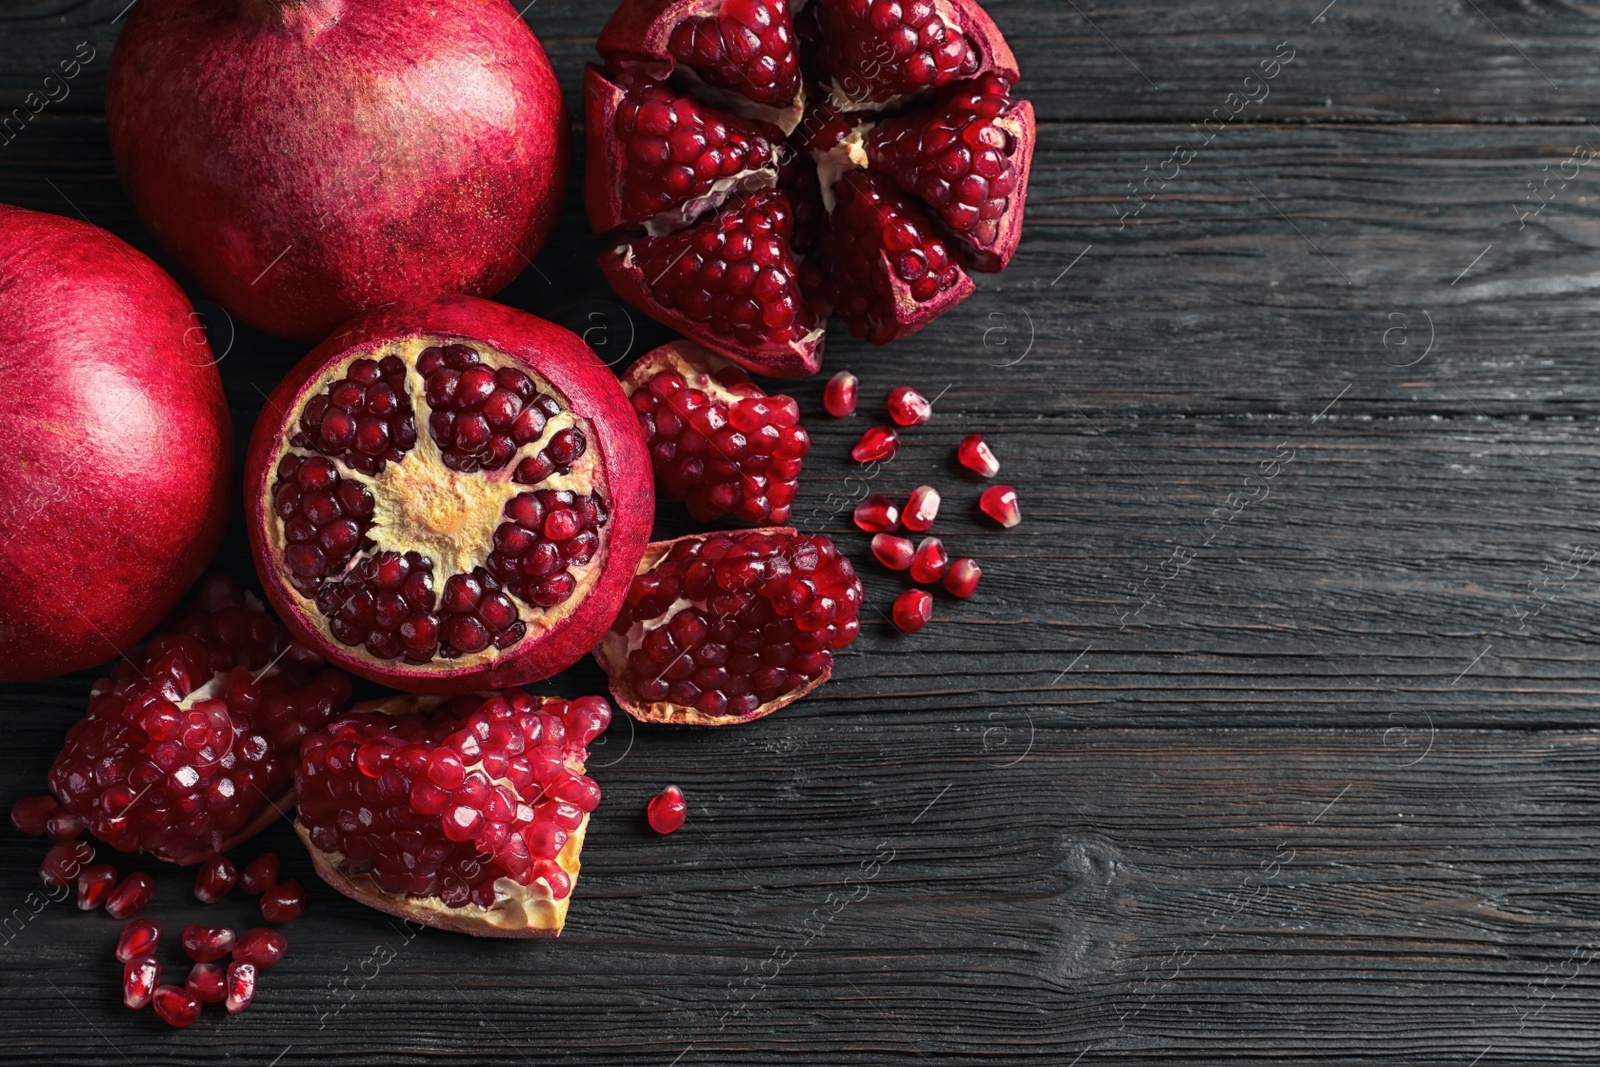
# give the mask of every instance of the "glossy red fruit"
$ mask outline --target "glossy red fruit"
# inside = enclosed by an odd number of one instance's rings
[[[94,861],[95,851],[86,841],[74,840],[55,844],[47,852],[40,869],[41,879],[46,886],[53,888],[62,888],[73,886],[84,869]]]
[[[23,833],[34,836],[44,835],[47,831],[48,821],[59,809],[59,804],[52,794],[41,795],[21,798],[14,803],[10,816],[13,826]]]
[[[871,0],[816,0],[817,34],[826,45],[817,52],[815,73],[828,91],[829,102],[840,109],[880,109],[884,105],[993,70],[1015,72],[1015,60],[1002,37],[979,5],[958,0],[887,5]]]
[[[973,433],[963,438],[958,447],[958,458],[962,465],[986,478],[994,476],[999,470],[999,462],[980,434]]]
[[[1016,526],[1021,520],[1020,510],[1016,490],[1010,485],[995,485],[985,489],[980,498],[979,505],[983,512],[1004,527],[1008,528]]]
[[[878,533],[873,536],[871,543],[871,550],[880,563],[891,570],[903,571],[911,567],[914,554],[914,548],[910,540],[887,533]]]
[[[136,872],[127,876],[115,887],[104,905],[106,913],[112,918],[120,920],[129,918],[139,911],[153,898],[155,889],[153,880],[149,875],[142,872]]]
[[[96,864],[84,868],[77,877],[77,903],[80,910],[87,911],[95,910],[106,902],[118,879],[118,872],[114,866],[103,864]]]
[[[135,919],[127,924],[121,932],[116,950],[116,958],[121,962],[126,963],[137,957],[155,954],[158,947],[160,938],[160,926],[150,919]]]
[[[64,809],[59,809],[47,819],[46,832],[54,841],[71,841],[81,836],[86,828],[86,821],[81,817]]]
[[[522,271],[539,250],[559,214],[568,162],[568,120],[558,83],[540,44],[512,5],[465,0],[274,0],[218,7],[209,0],[157,0],[136,5],[122,30],[107,82],[106,115],[113,156],[137,212],[177,263],[235,316],[269,332],[312,343],[359,311],[398,300],[426,300],[444,292],[490,296]]]
[[[900,511],[885,495],[874,494],[863,499],[853,510],[853,520],[856,526],[864,532],[875,533],[888,533],[897,530],[900,524]]]
[[[858,635],[862,585],[851,564],[827,537],[779,527],[696,535],[651,545],[629,590],[625,606],[595,652],[620,707],[641,721],[696,725],[730,725],[762,717],[807,695],[831,676],[834,650],[848,646]]]
[[[217,855],[204,862],[197,873],[194,885],[194,894],[202,903],[211,904],[220,901],[238,881],[238,871],[234,864],[225,856]]]
[[[932,596],[923,589],[910,589],[901,593],[894,602],[892,609],[892,618],[895,625],[903,632],[912,633],[919,631],[930,621],[932,614]]]
[[[971,597],[976,590],[982,571],[976,561],[971,558],[964,557],[951,562],[944,578],[944,587],[953,595],[964,598]]]
[[[232,955],[235,960],[251,963],[261,970],[269,969],[282,959],[287,949],[287,938],[279,931],[266,927],[255,927],[240,936],[232,951]]]
[[[918,545],[911,564],[910,571],[913,580],[920,583],[928,584],[940,581],[944,576],[949,564],[949,556],[940,539],[936,537],[927,537]]]
[[[242,872],[239,884],[243,891],[252,895],[260,895],[277,883],[280,869],[279,859],[275,853],[268,852],[259,856],[248,864]]]
[[[155,988],[152,999],[156,1013],[164,1021],[174,1028],[183,1028],[191,1025],[199,1019],[201,1012],[201,1005],[199,1000],[185,988],[172,984],[162,984]]]
[[[899,436],[895,430],[881,426],[873,426],[866,431],[851,452],[852,458],[863,463],[884,461],[891,458],[897,453],[899,446]]]
[[[855,413],[857,405],[859,386],[859,379],[848,370],[841,370],[834,375],[825,386],[823,397],[824,406],[828,413],[835,417],[845,417]]]
[[[283,924],[295,921],[303,915],[305,907],[305,894],[297,880],[291,879],[279,883],[266,891],[260,899],[260,909],[263,920],[276,924]]]
[[[687,804],[681,789],[675,785],[669,785],[659,794],[651,798],[647,807],[647,818],[653,830],[664,835],[673,833],[684,825],[687,812]]]
[[[932,412],[931,402],[919,392],[907,386],[900,386],[892,390],[887,399],[887,409],[892,421],[901,426],[917,425],[928,421]]]
[[[228,965],[225,975],[225,1007],[230,1014],[242,1011],[252,1003],[257,988],[257,965],[250,962],[236,960]]]
[[[185,951],[193,961],[204,963],[211,962],[221,958],[231,951],[237,939],[237,933],[230,928],[199,925],[189,925],[182,931],[181,942]]]
[[[0,682],[48,678],[105,662],[142,639],[194,581],[218,548],[232,497],[230,417],[212,352],[185,293],[149,259],[109,233],[81,222],[0,205],[0,319],[6,322],[10,358],[0,363],[0,615]]]
[[[201,1003],[222,1003],[226,995],[225,982],[225,971],[223,966],[213,962],[202,962],[194,964],[190,970],[185,983],[185,989]]]
[[[147,954],[130,958],[125,963],[123,974],[123,985],[124,1003],[128,1008],[139,1009],[149,1004],[155,991],[160,983],[162,965],[154,956]]]
[[[920,486],[912,491],[902,515],[903,525],[909,530],[920,532],[929,529],[936,519],[941,501],[940,494],[930,486]]]
[[[657,348],[636,362],[622,379],[622,387],[632,403],[649,446],[659,492],[668,499],[685,501],[694,520],[707,524],[726,514],[757,524],[781,523],[789,519],[804,458],[810,448],[810,438],[799,424],[799,405],[791,396],[767,396],[742,369],[691,343],[676,342]]]
[[[349,700],[350,679],[339,671],[312,672],[321,661],[290,638],[253,597],[247,597],[228,579],[217,577],[203,582],[190,609],[174,618],[91,689],[88,714],[71,728],[49,774],[49,784],[66,808],[87,819],[90,832],[120,851],[144,850],[176,863],[195,863],[245,839],[281,815],[275,804],[291,800],[293,758],[302,736],[323,724]]]
[[[539,699],[513,688],[500,693],[440,698],[394,698],[361,706],[308,740],[302,750],[297,831],[311,850],[318,874],[339,892],[382,911],[423,924],[479,936],[528,937],[557,935],[564,922],[588,819],[600,800],[599,786],[583,773],[588,746],[609,724],[612,710],[602,697]],[[362,809],[372,818],[351,817]]]
[[[246,512],[257,569],[272,602],[295,633],[331,661],[373,681],[412,692],[456,692],[530,681],[565,669],[590,649],[616,613],[651,529],[654,495],[649,459],[637,417],[611,371],[573,333],[531,315],[471,297],[444,297],[427,304],[395,303],[354,320],[308,355],[279,385],[254,431],[246,468]]]

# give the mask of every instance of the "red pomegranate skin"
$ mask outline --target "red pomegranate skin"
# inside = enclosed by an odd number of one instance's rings
[[[333,664],[373,681],[412,693],[449,694],[518,686],[549,677],[578,661],[596,645],[617,615],[649,538],[654,516],[653,473],[636,417],[614,373],[597,359],[577,335],[542,318],[486,300],[467,296],[443,296],[427,302],[401,302],[372,310],[346,324],[306,356],[279,384],[256,424],[247,453],[244,478],[245,507],[253,557],[264,588],[277,614],[297,637]],[[294,433],[282,413],[300,411],[307,396],[320,389],[322,368],[359,349],[422,335],[463,338],[488,346],[524,363],[559,390],[569,407],[626,432],[593,435],[589,447],[600,449],[614,502],[607,561],[598,580],[580,606],[535,640],[513,647],[496,664],[455,669],[446,661],[433,661],[421,669],[398,662],[384,669],[354,655],[311,618],[289,592],[263,531],[270,516],[263,510],[281,436]]]
[[[0,361],[0,681],[38,680],[93,666],[139,641],[174,605],[213,557],[224,531],[231,478],[231,421],[214,359],[190,302],[176,283],[151,260],[109,233],[79,221],[0,204],[0,320],[6,323],[8,357]]]
[[[506,0],[140,0],[128,17],[108,74],[106,124],[118,172],[139,216],[181,268],[232,314],[273,334],[314,343],[361,310],[399,299],[426,299],[445,292],[492,296],[524,269],[542,246],[560,210],[570,153],[568,115],[553,71],[540,43]]]

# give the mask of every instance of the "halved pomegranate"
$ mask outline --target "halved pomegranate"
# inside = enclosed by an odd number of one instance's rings
[[[429,303],[397,303],[358,317],[308,355],[280,384],[255,428],[246,468],[246,498],[255,562],[269,596],[295,633],[330,660],[374,681],[412,692],[453,692],[528,682],[565,669],[589,650],[613,619],[644,548],[653,518],[653,484],[639,422],[613,375],[574,334],[541,319],[482,299],[444,296]]]
[[[588,744],[610,723],[611,708],[603,698],[535,698],[516,688],[502,692],[444,697],[396,697],[360,705],[305,741],[296,778],[299,794],[297,831],[309,848],[318,874],[339,892],[379,910],[423,924],[481,937],[558,936],[565,918],[589,815],[600,802],[600,787],[583,773]]]
[[[72,727],[47,779],[63,807],[85,819],[90,833],[122,851],[142,850],[178,864],[191,864],[235,846],[277,818],[292,801],[292,768],[301,740],[345,707],[352,691],[349,677],[334,669],[314,672],[322,660],[290,637],[257,602],[223,577],[202,584],[193,608],[164,627],[92,687],[88,715]]]
[[[1031,104],[1009,95],[1019,76],[1012,52],[976,0],[813,0],[797,18],[787,0],[624,0],[596,41],[606,68],[590,67],[585,82],[589,166],[585,189],[591,224],[598,232],[623,227],[601,266],[618,292],[648,314],[755,372],[800,377],[819,368],[825,311],[837,310],[853,334],[883,345],[921,328],[975,290],[967,270],[1000,271],[1018,247],[1035,129]],[[752,220],[778,249],[742,256]],[[789,138],[784,152],[769,153],[779,131]]]
[[[625,606],[593,654],[608,675],[613,696],[624,710],[641,721],[714,726],[745,722],[768,715],[813,691],[831,676],[834,650],[848,646],[858,634],[863,587],[851,564],[826,536],[801,534],[789,527],[699,534],[649,545],[628,593]]]

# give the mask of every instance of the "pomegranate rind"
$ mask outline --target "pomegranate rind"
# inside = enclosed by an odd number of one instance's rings
[[[772,700],[759,705],[748,715],[709,715],[692,706],[683,706],[668,701],[642,702],[635,694],[634,673],[627,661],[628,648],[625,636],[609,630],[593,651],[594,658],[607,675],[611,693],[617,705],[638,721],[649,723],[709,727],[735,725],[763,718],[805,697],[831,678],[832,670],[831,662],[818,677]],[[708,534],[693,534],[670,540],[650,543],[641,559],[637,573],[646,573],[663,561],[676,543],[705,539]],[[741,536],[762,535],[794,536],[797,532],[793,527],[763,527],[738,531]]]
[[[13,357],[0,363],[0,600],[0,681],[37,681],[104,663],[143,638],[192,586],[221,544],[230,503],[232,430],[216,362],[186,294],[154,262],[115,236],[81,221],[0,205],[0,307]]]
[[[269,599],[292,633],[330,662],[366,679],[408,692],[447,694],[514,687],[547,678],[583,658],[615,619],[648,540],[654,512],[654,477],[637,417],[613,374],[574,333],[538,317],[473,296],[447,296],[424,302],[399,302],[359,315],[307,355],[278,385],[254,430],[245,467],[246,508],[253,558]],[[601,550],[596,580],[578,604],[537,636],[531,633],[504,651],[491,649],[466,666],[437,658],[422,664],[377,660],[337,641],[324,627],[314,601],[299,594],[285,581],[267,524],[275,521],[270,503],[276,463],[306,401],[324,386],[328,371],[364,351],[420,338],[443,344],[459,341],[482,346],[525,366],[553,388],[568,408],[591,423],[590,447],[599,450],[607,497],[616,502]]]

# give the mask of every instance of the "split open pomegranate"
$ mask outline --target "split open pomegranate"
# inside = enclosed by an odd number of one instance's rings
[[[602,697],[539,699],[514,688],[503,692],[445,697],[397,697],[360,705],[305,742],[297,775],[299,795],[297,830],[309,848],[319,875],[338,891],[379,910],[424,924],[478,936],[525,937],[558,935],[564,922],[588,819],[600,801],[600,787],[583,773],[588,744],[608,727],[612,709]]]
[[[618,292],[648,314],[756,373],[804,376],[819,368],[826,312],[836,311],[853,334],[883,345],[918,330],[975,290],[967,270],[1002,271],[1018,246],[1035,131],[1032,105],[1009,95],[1019,76],[1010,48],[976,0],[705,0],[624,0],[596,40],[605,68],[590,66],[584,82],[588,153],[585,197],[594,229],[617,232],[600,265]]]
[[[642,721],[698,725],[729,725],[763,717],[807,695],[831,676],[834,650],[847,646],[858,636],[863,587],[851,564],[826,536],[801,534],[789,527],[699,534],[649,545],[627,595],[627,602],[594,654],[608,674],[613,696],[624,710]]]
[[[247,508],[256,563],[267,593],[293,630],[330,660],[374,681],[412,692],[455,692],[525,683],[561,671],[590,650],[616,614],[645,545],[653,518],[653,484],[639,422],[613,375],[574,334],[534,316],[472,297],[443,297],[428,303],[391,305],[359,317],[311,352],[280,384],[255,428],[246,469]]]

